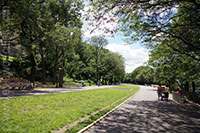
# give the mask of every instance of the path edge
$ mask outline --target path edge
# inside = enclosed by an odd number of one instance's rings
[[[138,94],[138,93],[140,89],[139,87],[139,90],[128,98],[123,102],[108,112],[104,115],[99,118],[95,121],[84,128],[77,132],[78,133],[83,133],[84,132],[90,128],[98,122],[105,118],[107,116],[118,109],[121,105],[125,103],[133,97]]]

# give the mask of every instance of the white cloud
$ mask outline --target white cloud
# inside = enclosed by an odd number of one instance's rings
[[[114,31],[118,26],[118,21],[120,20],[117,16],[116,17],[112,11],[111,11],[105,14],[104,15],[104,16],[97,21],[96,22],[95,17],[94,19],[95,13],[93,12],[88,12],[88,10],[93,10],[93,7],[89,5],[89,2],[84,2],[85,6],[83,11],[82,12],[83,17],[82,18],[83,25],[82,29],[83,35],[84,37],[89,38],[93,36],[103,35],[107,36],[105,37],[107,38],[112,36],[111,32],[107,32],[110,31]],[[87,21],[86,19],[87,17]]]
[[[110,44],[106,46],[106,48],[113,52],[116,52],[122,55],[125,59],[125,69],[127,73],[130,73],[131,72],[136,68],[142,65],[144,65],[145,62],[148,61],[149,57],[148,55],[148,51],[146,49],[142,48],[134,49],[130,47],[132,46],[128,45],[120,44],[121,45],[117,44]]]

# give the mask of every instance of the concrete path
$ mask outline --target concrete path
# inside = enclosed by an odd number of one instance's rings
[[[67,92],[82,91],[97,89],[106,88],[115,87],[120,85],[110,85],[108,86],[89,86],[78,88],[56,88],[42,89],[26,90],[10,90],[10,94],[7,96],[6,96],[1,93],[0,92],[0,97],[4,98],[5,97],[10,97],[25,96],[36,95],[40,95],[52,93],[62,93]]]
[[[143,86],[141,86],[139,92],[128,101],[120,107],[115,111],[95,125],[85,132],[88,133],[145,133],[159,133],[163,132],[168,133],[200,133],[200,107],[189,104],[177,104],[170,100],[168,102],[164,101],[157,101],[157,93],[155,88]]]

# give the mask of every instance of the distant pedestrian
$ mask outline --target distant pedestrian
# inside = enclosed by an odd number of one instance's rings
[[[81,80],[81,83],[83,87],[85,86],[84,82],[85,81]]]
[[[159,101],[162,96],[162,91],[163,89],[161,85],[158,85],[157,89],[158,99]]]
[[[162,94],[161,100],[166,99],[164,100],[168,101],[169,93],[169,87],[166,86],[162,91],[163,95]]]

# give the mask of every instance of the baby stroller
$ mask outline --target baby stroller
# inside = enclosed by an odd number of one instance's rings
[[[169,93],[167,92],[162,92],[161,95],[161,100],[164,101],[168,101]]]

